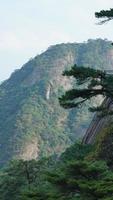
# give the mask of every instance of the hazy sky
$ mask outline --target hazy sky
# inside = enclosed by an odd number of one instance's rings
[[[32,57],[33,57],[43,51],[49,46],[55,44],[65,42],[80,42],[85,41],[90,38],[106,38],[113,41],[113,21],[101,26],[95,24],[98,21],[94,16],[95,11],[99,11],[103,9],[108,9],[113,7],[113,0],[0,0],[0,81],[1,81],[9,77],[9,76],[14,69],[19,68]]]

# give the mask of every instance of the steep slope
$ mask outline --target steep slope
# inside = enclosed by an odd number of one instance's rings
[[[69,89],[75,82],[71,79],[62,76],[62,71],[71,67],[75,63],[81,65],[104,69],[107,67],[108,69],[112,69],[113,63],[113,51],[109,41],[98,39],[96,40],[90,40],[86,43],[61,44],[50,47],[47,51],[35,57],[25,64],[21,69],[14,72],[9,79],[4,82],[0,87],[0,151],[0,164],[3,164],[14,157],[26,159],[28,160],[32,158],[38,158],[56,153],[60,153],[77,139],[81,137],[88,126],[91,116],[86,108],[78,110],[65,110],[59,106],[58,98],[64,91],[64,89]]]
[[[94,117],[93,117],[92,121],[89,126],[83,138],[82,143],[85,144],[94,144],[96,140],[96,138],[98,137],[98,133],[99,135],[101,131],[102,132],[106,126],[110,125],[111,121],[112,123],[112,119],[111,115],[106,116],[102,117],[97,114],[99,113],[95,113]],[[108,109],[106,110],[110,110],[111,111],[113,107],[113,104],[112,99],[108,98],[104,99],[104,100],[102,104]]]

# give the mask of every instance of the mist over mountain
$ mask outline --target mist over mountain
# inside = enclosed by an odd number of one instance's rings
[[[58,98],[63,92],[76,84],[74,80],[62,76],[62,72],[66,69],[70,69],[71,66],[75,64],[104,70],[107,69],[113,69],[113,50],[110,41],[100,39],[92,40],[91,39],[83,43],[73,43],[61,44],[49,47],[47,51],[33,58],[23,65],[21,69],[14,72],[9,79],[3,82],[0,87],[0,158],[0,165],[4,164],[9,160],[15,158],[21,158],[27,160],[34,159],[38,159],[44,156],[47,156],[55,154],[59,154],[65,150],[69,146],[75,142],[75,141],[83,136],[90,122],[92,114],[88,111],[87,107],[76,110],[77,109],[64,110],[59,104]]]

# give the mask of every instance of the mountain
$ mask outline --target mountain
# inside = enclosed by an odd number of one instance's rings
[[[9,79],[3,82],[0,87],[0,158],[0,165],[4,165],[9,160],[13,158],[20,158],[26,160],[41,158],[41,157],[63,152],[67,147],[74,143],[75,140],[83,136],[92,116],[88,111],[87,106],[78,110],[65,110],[61,108],[58,101],[58,97],[71,87],[76,85],[75,80],[62,76],[62,72],[66,69],[70,69],[71,66],[75,64],[102,69],[113,69],[113,50],[110,41],[99,39],[95,40],[89,40],[83,43],[73,43],[61,44],[49,47],[45,52],[31,59],[25,64],[23,65],[21,69],[14,72]]]

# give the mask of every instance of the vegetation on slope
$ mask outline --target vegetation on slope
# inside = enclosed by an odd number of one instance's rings
[[[16,161],[12,161],[7,167],[1,171],[0,176],[0,194],[1,200],[9,200],[9,196],[13,200],[58,200],[98,200],[96,199],[103,200],[112,200],[113,192],[113,172],[111,167],[107,164],[107,160],[103,160],[100,156],[99,160],[89,157],[94,151],[95,147],[87,145],[82,145],[78,143],[69,148],[62,154],[60,158],[54,158],[52,157],[43,159],[39,161],[32,160],[30,161],[24,161],[20,160]]]
[[[110,42],[105,40],[98,39],[96,40],[88,40],[88,42],[84,43],[63,44],[50,47],[47,51],[37,56],[24,65],[20,70],[16,70],[11,76],[10,79],[6,80],[0,87],[0,151],[0,165],[15,157],[26,159],[39,158],[43,156],[48,156],[52,154],[61,153],[77,139],[81,137],[88,126],[91,116],[86,107],[79,110],[70,110],[66,111],[59,106],[58,97],[59,96],[64,93],[64,89],[68,89],[76,83],[71,80],[63,78],[61,74],[64,70],[70,68],[74,64],[81,65],[83,64],[88,67],[92,67],[98,69],[112,68],[113,60],[113,53]],[[31,149],[31,152],[28,150]]]

